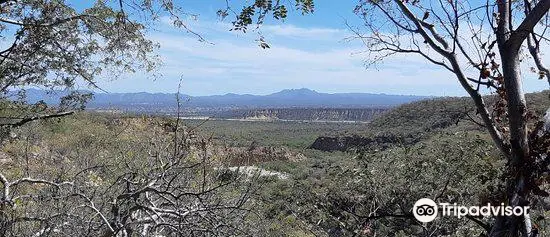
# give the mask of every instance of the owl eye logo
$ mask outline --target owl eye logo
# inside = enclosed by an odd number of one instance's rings
[[[421,199],[420,199],[414,204],[413,209],[413,214],[416,219],[421,222],[427,223],[433,221],[437,216],[437,204],[432,200],[427,198],[423,198]]]
[[[420,216],[429,216],[434,214],[435,210],[434,211],[434,206],[429,205],[427,204],[423,204],[425,205],[418,206],[416,210],[416,214]]]

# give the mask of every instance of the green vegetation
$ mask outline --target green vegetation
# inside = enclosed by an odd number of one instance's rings
[[[180,142],[178,156],[182,163],[172,169],[180,173],[173,178],[181,179],[176,188],[160,182],[158,187],[190,193],[208,201],[204,206],[220,211],[208,212],[212,218],[224,218],[228,228],[215,230],[221,235],[282,236],[424,236],[430,234],[440,236],[479,236],[490,223],[490,218],[469,217],[464,219],[445,217],[426,225],[416,222],[410,212],[413,203],[420,198],[428,197],[438,201],[471,205],[498,204],[504,201],[502,168],[505,164],[484,129],[470,120],[477,118],[474,111],[470,110],[469,101],[462,98],[446,98],[411,103],[386,112],[371,123],[273,122],[185,120],[177,127],[175,118],[82,112],[71,116],[32,122],[11,131],[12,136],[5,137],[0,155],[0,164],[7,180],[15,180],[28,177],[59,182],[77,179],[77,190],[88,197],[108,219],[121,218],[110,211],[114,206],[128,212],[145,204],[147,195],[124,201],[123,205],[114,205],[112,200],[146,184],[154,174],[173,175],[171,169],[160,169],[154,164],[168,164],[173,161],[174,139]],[[13,190],[17,208],[2,213],[9,221],[23,217],[21,210],[46,218],[49,212],[38,211],[46,207],[63,213],[64,208],[53,201],[58,199],[69,205],[79,205],[83,201],[71,196],[74,190],[61,187],[53,189],[48,185],[30,183]],[[319,136],[376,136],[382,134],[391,134],[397,137],[418,137],[414,143],[400,142],[345,152],[325,152],[306,148]],[[93,234],[104,233],[106,224],[95,218],[88,220],[78,218],[95,213],[89,209],[83,209],[81,215],[66,211],[66,217],[58,217],[30,228],[24,223],[13,224],[9,230],[29,234],[50,230],[44,225],[67,222],[69,216],[78,223],[71,231],[89,231]],[[532,202],[532,214],[543,234],[550,227],[546,221],[548,217],[542,200]],[[268,172],[282,172],[287,179],[262,173],[237,175],[222,167],[243,166],[258,166]],[[548,91],[527,96],[535,109],[548,107]],[[199,218],[187,220],[180,228],[216,228]],[[205,181],[213,193],[202,193],[200,186]],[[145,227],[126,220],[133,230],[141,230]],[[193,203],[193,197],[188,197],[177,202]],[[157,233],[174,233],[161,228]],[[125,185],[137,186],[126,191]],[[121,183],[120,178],[134,181]],[[85,224],[97,229],[85,229]],[[58,189],[59,193],[50,193]]]
[[[183,127],[176,128],[174,121],[162,118],[124,116],[100,114],[79,113],[72,116],[29,123],[10,132],[14,135],[4,140],[0,155],[2,170],[1,182],[4,192],[0,216],[1,236],[59,235],[64,236],[133,236],[133,231],[150,235],[187,233],[191,235],[199,235],[206,230],[222,235],[239,234],[241,230],[236,228],[246,217],[251,191],[255,189],[255,179],[245,179],[219,165],[223,158],[208,153],[204,142],[191,139]],[[167,228],[156,218],[166,219],[178,225]]]
[[[527,103],[522,86],[522,62],[531,57],[535,66],[530,69],[540,78],[550,80],[550,71],[542,61],[540,44],[549,25],[539,24],[548,16],[550,1],[498,1],[494,4],[476,3],[472,1],[360,1],[353,11],[365,23],[349,27],[367,48],[368,66],[396,54],[417,55],[453,74],[470,98],[446,98],[409,104],[383,114],[370,124],[244,123],[217,122],[195,127],[183,127],[179,119],[84,113],[73,114],[70,110],[83,108],[92,94],[76,89],[83,85],[98,89],[95,80],[109,76],[115,77],[136,71],[149,72],[158,66],[157,45],[145,36],[156,22],[165,19],[202,40],[206,40],[186,26],[183,18],[196,18],[180,2],[171,0],[101,1],[80,5],[65,1],[22,1],[0,0],[0,31],[6,43],[0,53],[0,111],[1,117],[0,178],[0,235],[5,236],[262,236],[452,236],[517,236],[532,237],[548,234],[547,213],[550,152],[550,129],[540,119],[548,104],[548,92],[529,95]],[[467,204],[500,203],[515,207],[531,207],[530,216],[468,216],[463,219],[441,218],[431,223],[419,223],[411,217],[411,203],[421,197]],[[245,32],[260,27],[268,18],[286,19],[290,9],[308,15],[315,10],[314,0],[277,1],[257,0],[239,4],[239,10],[234,11],[228,1],[217,13],[220,18],[233,17],[232,30]],[[55,108],[46,106],[42,100],[30,101],[26,95],[34,87],[63,91]],[[338,117],[348,112],[321,112],[312,110],[313,118]],[[258,45],[263,49],[271,48],[259,31]],[[309,150],[305,147],[343,151],[331,153]],[[493,96],[483,97],[481,87],[496,92]],[[315,139],[314,146],[306,146],[321,133],[335,137]],[[284,115],[295,119],[298,113],[286,111]]]
[[[264,146],[284,146],[305,149],[319,136],[337,134],[352,134],[356,132],[367,130],[368,125],[364,123],[346,123],[324,122],[302,122],[280,121],[246,121],[224,120],[212,120],[208,121],[200,120],[187,120],[183,123],[192,129],[196,127],[196,131],[205,135],[212,135],[213,139],[218,143],[226,143],[232,146],[247,146],[254,142],[254,141]]]

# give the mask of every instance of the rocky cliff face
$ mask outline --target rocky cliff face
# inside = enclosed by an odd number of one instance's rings
[[[285,120],[308,120],[331,121],[369,121],[379,114],[387,110],[387,108],[281,108],[279,109],[263,109],[240,111],[241,115],[240,116],[242,118],[257,118],[262,117]],[[239,115],[231,115],[234,116],[239,116]]]

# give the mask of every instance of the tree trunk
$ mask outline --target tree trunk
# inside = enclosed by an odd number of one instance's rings
[[[508,105],[508,114],[510,134],[511,156],[510,165],[513,167],[520,167],[524,165],[529,154],[529,150],[527,134],[527,125],[525,117],[527,107],[523,90],[520,70],[518,50],[512,49],[511,52],[501,52],[502,58],[505,87]]]
[[[508,178],[506,187],[507,201],[506,205],[515,206],[521,206],[526,205],[528,198],[529,190],[527,190],[525,184],[528,170],[524,168],[528,162],[529,152],[526,117],[525,116],[527,109],[524,93],[522,87],[522,83],[520,71],[518,49],[500,45],[500,52],[502,59],[505,89],[508,104],[507,106],[510,136],[511,155],[508,164],[507,176]],[[518,217],[498,216],[489,236],[529,236],[531,232],[530,220],[528,214],[524,217]]]

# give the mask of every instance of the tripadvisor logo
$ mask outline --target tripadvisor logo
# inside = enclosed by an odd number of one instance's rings
[[[469,215],[474,216],[522,216],[528,213],[529,209],[529,206],[507,206],[503,203],[499,206],[494,206],[489,203],[483,206],[469,206],[469,207],[460,205],[447,203],[442,203],[436,204],[433,200],[426,198],[421,198],[413,205],[413,216],[419,221],[425,223],[433,221],[437,217],[440,211],[442,216],[454,216],[460,219],[461,218]]]
[[[419,221],[424,223],[433,221],[437,216],[437,212],[438,208],[436,204],[433,200],[426,198],[422,198],[417,201],[414,205],[413,210],[413,214],[415,218]]]

